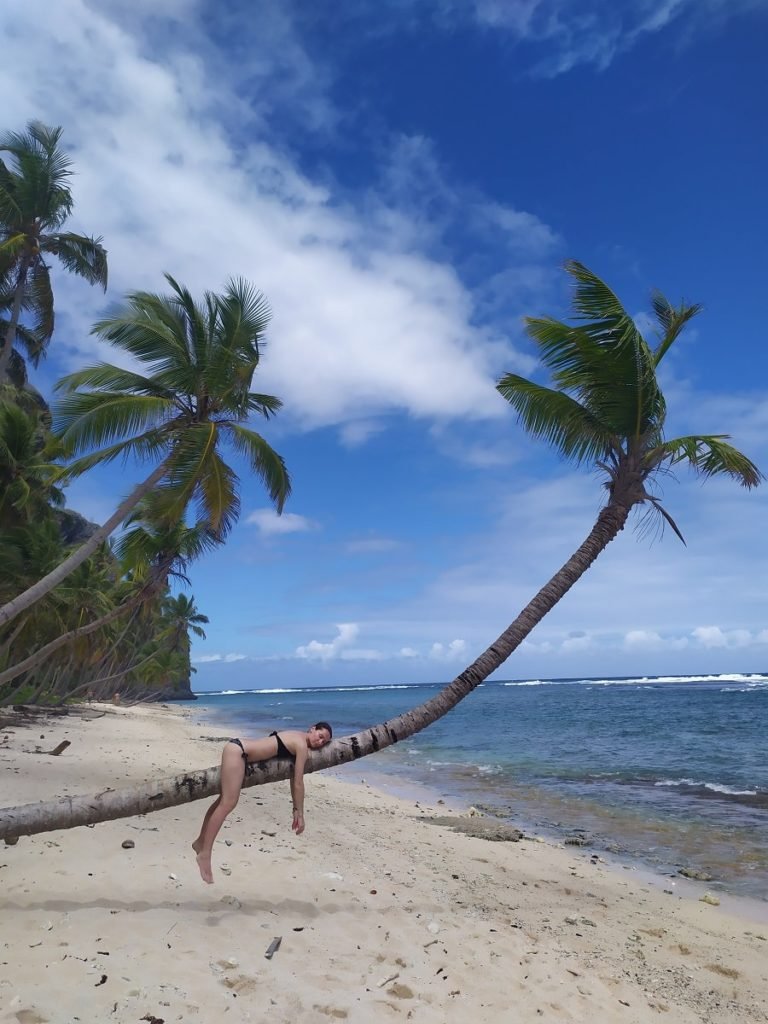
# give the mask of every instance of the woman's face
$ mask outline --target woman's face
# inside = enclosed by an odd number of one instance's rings
[[[331,737],[326,729],[318,729],[313,725],[308,731],[307,736],[308,746],[313,750],[319,750],[330,742]]]

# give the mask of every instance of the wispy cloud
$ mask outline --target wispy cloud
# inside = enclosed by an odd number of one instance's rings
[[[355,623],[341,623],[336,627],[338,632],[335,638],[328,642],[323,642],[312,639],[308,644],[299,646],[295,652],[296,657],[309,660],[329,661],[341,656],[342,652],[355,641],[360,631],[359,626]]]
[[[98,5],[81,0],[10,2],[0,10],[0,27],[13,42],[0,69],[6,123],[22,125],[31,115],[66,126],[66,143],[76,157],[77,224],[104,235],[110,253],[110,300],[130,289],[162,287],[161,271],[168,270],[193,289],[218,288],[233,273],[249,278],[267,294],[275,316],[257,385],[284,398],[283,419],[305,427],[340,425],[347,444],[363,443],[387,413],[404,410],[414,417],[492,419],[504,414],[493,384],[499,368],[513,368],[520,361],[509,335],[484,322],[474,288],[413,224],[427,223],[427,211],[409,184],[430,167],[423,203],[442,197],[435,231],[465,216],[467,192],[448,179],[428,141],[393,148],[389,176],[357,196],[342,188],[327,173],[313,181],[282,142],[275,123],[292,98],[309,124],[331,119],[298,103],[327,93],[323,68],[307,55],[289,18],[290,8],[268,3],[257,34],[250,18],[248,70],[262,87],[240,90],[243,68],[216,47],[222,13],[216,9],[216,32],[204,38],[205,5],[176,3],[172,10],[183,22],[152,21],[152,32],[124,6]],[[78,281],[56,279],[60,330],[52,355],[74,366],[106,354],[89,334],[89,325],[104,309],[104,299]],[[488,202],[477,192],[467,208],[468,225],[478,232],[498,230],[514,262],[550,255],[555,233],[533,215]],[[26,54],[36,52],[36,74],[29,75]],[[283,42],[297,59],[283,62]]]
[[[317,524],[313,520],[296,513],[284,512],[279,515],[272,509],[259,509],[248,515],[245,521],[248,524],[255,525],[261,533],[267,536],[276,536],[309,531],[317,528]]]
[[[212,663],[216,662],[229,663],[235,663],[240,661],[249,660],[246,655],[238,653],[228,653],[224,655],[217,653],[212,654],[196,656],[192,658],[193,663],[198,664]]]
[[[543,77],[555,77],[582,65],[604,70],[620,55],[630,50],[644,37],[661,32],[675,33],[674,42],[684,41],[696,34],[715,31],[729,19],[768,8],[767,0],[623,0],[619,4],[613,0],[434,0],[394,0],[383,8],[366,0],[358,0],[356,28],[360,32],[361,22],[373,36],[388,31],[409,31],[426,24],[447,31],[473,26],[483,32],[492,32],[506,43],[511,42],[528,49],[528,70]],[[368,17],[361,19],[361,7]],[[522,59],[525,68],[525,52]]]
[[[462,639],[455,639],[446,644],[439,642],[434,642],[431,646],[429,652],[429,657],[434,660],[439,661],[455,661],[464,658],[466,654],[466,642]]]

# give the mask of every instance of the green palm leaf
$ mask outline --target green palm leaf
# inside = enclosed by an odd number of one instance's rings
[[[718,475],[727,475],[748,489],[757,486],[764,477],[755,464],[745,455],[727,442],[729,435],[691,435],[664,441],[655,451],[661,453],[663,459],[673,466],[685,461],[697,474],[707,477]]]
[[[657,291],[652,295],[652,307],[659,326],[659,344],[653,351],[612,290],[581,263],[569,260],[565,269],[577,281],[573,297],[575,325],[549,317],[527,318],[527,328],[554,383],[554,388],[546,388],[511,373],[501,378],[496,387],[517,412],[528,431],[548,442],[561,454],[577,463],[594,462],[608,475],[609,504],[622,508],[624,517],[633,506],[644,503],[665,520],[682,540],[677,524],[645,485],[654,475],[685,462],[701,476],[728,475],[747,488],[756,486],[763,477],[752,461],[727,442],[726,435],[695,435],[665,441],[666,403],[656,376],[656,366],[701,307],[683,302],[676,307]]]
[[[699,304],[691,304],[681,303],[679,307],[674,307],[665,296],[658,291],[654,291],[651,298],[653,310],[660,327],[660,341],[654,353],[654,361],[657,365],[691,319],[699,313],[703,307]]]
[[[98,284],[106,291],[108,279],[107,254],[103,247],[101,238],[93,238],[72,233],[60,233],[55,235],[43,236],[41,240],[41,250],[56,256],[67,270],[81,277],[91,284]]]
[[[230,438],[234,448],[240,454],[245,457],[254,473],[261,479],[278,511],[282,512],[285,503],[291,492],[291,482],[284,461],[259,434],[238,424],[227,424],[223,429]]]
[[[119,393],[112,395],[99,392],[73,392],[62,397],[57,403],[54,414],[54,430],[72,454],[77,454],[89,448],[106,446],[117,440],[155,430],[168,424],[174,412],[167,399],[138,394],[128,395]]]
[[[516,410],[524,427],[532,434],[546,441],[567,458],[574,460],[577,464],[604,458],[617,444],[617,439],[591,412],[565,393],[538,385],[514,374],[507,374],[497,383],[497,390]]]

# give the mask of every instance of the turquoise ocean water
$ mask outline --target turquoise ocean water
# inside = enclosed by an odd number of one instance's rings
[[[683,865],[712,875],[708,888],[768,900],[768,674],[691,677],[492,682],[482,685],[446,717],[415,736],[362,761],[339,769],[339,774],[387,776],[395,790],[426,785],[435,798],[475,805],[530,832],[558,837],[589,836],[591,852],[605,851],[670,875]],[[193,707],[200,722],[222,728],[222,734],[253,736],[276,729],[303,728],[320,718],[330,720],[337,735],[348,735],[402,713],[435,695],[440,685],[397,685],[203,693]]]

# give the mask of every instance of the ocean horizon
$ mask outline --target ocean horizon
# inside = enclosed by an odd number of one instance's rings
[[[677,876],[681,869],[705,877],[709,888],[768,901],[768,766],[764,725],[768,720],[768,673],[722,673],[713,675],[487,680],[447,715],[423,731],[366,759],[331,770],[343,779],[375,778],[389,788],[460,806],[471,806],[529,832],[585,846],[593,853],[642,865],[661,875]],[[395,683],[391,684],[225,689],[199,692],[193,707],[200,723],[221,727],[224,734],[252,736],[275,729],[304,728],[320,718],[332,722],[336,736],[349,735],[388,720],[428,700],[446,684]]]

